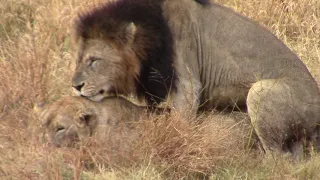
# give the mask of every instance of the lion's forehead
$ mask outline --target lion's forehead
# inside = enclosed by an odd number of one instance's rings
[[[95,57],[102,58],[107,56],[105,55],[114,56],[118,56],[118,50],[109,42],[105,40],[97,39],[88,39],[84,45],[84,46],[78,49],[78,54],[81,54],[81,57],[79,57],[79,60],[83,60],[87,59],[91,57]]]

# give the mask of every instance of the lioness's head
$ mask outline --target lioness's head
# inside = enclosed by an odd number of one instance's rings
[[[53,144],[59,147],[62,146],[73,146],[81,140],[79,139],[84,139],[92,135],[94,129],[97,124],[97,115],[99,112],[91,103],[87,100],[80,97],[64,97],[51,104],[36,105],[35,110],[44,127],[46,128],[49,139]]]
[[[124,133],[132,136],[134,121],[139,120],[140,117],[145,108],[140,107],[121,97],[109,97],[100,102],[95,102],[81,97],[67,96],[56,101],[51,104],[39,105],[35,107],[36,112],[45,127],[50,141],[57,146],[74,146],[80,142],[85,144],[87,142],[88,138],[94,136],[106,140],[109,138],[113,139]]]

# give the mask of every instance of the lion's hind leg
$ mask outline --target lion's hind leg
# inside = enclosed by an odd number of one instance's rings
[[[301,122],[299,114],[296,110],[295,107],[290,86],[283,80],[279,79],[266,79],[257,82],[253,85],[249,91],[247,99],[248,113],[250,117],[253,126],[263,147],[267,154],[274,151],[281,152],[285,152],[291,148],[286,148],[285,145],[287,140],[292,138],[293,133],[292,131],[292,127]],[[300,145],[295,143],[292,147],[297,150],[300,149]]]

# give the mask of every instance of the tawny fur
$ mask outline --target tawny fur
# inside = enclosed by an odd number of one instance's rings
[[[147,109],[136,105],[125,99],[120,97],[109,97],[100,102],[94,102],[80,97],[68,96],[62,98],[51,104],[46,104],[35,108],[40,120],[42,121],[50,142],[57,146],[70,147],[81,144],[86,144],[90,137],[95,137],[99,140],[116,139],[120,137],[133,140],[136,134],[133,130],[133,123],[139,120],[143,115]],[[112,143],[115,145],[118,143]]]
[[[147,102],[151,105],[155,105],[170,95],[175,109],[182,114],[193,115],[200,109],[223,108],[239,109],[246,107],[254,127],[266,151],[289,151],[296,155],[295,144],[301,144],[304,139],[308,142],[314,142],[318,137],[318,125],[320,121],[320,94],[318,86],[306,67],[296,55],[269,31],[250,20],[220,5],[200,0],[120,0],[115,2],[111,2],[84,15],[77,21],[75,31],[78,44],[78,64],[73,80],[73,85],[81,95],[96,101],[112,94],[135,94],[140,97],[146,97]],[[123,56],[124,51],[129,56]]]

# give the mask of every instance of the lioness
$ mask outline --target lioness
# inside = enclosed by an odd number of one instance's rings
[[[296,148],[302,146],[302,139],[311,140],[314,135],[320,122],[320,95],[318,86],[306,67],[298,57],[275,36],[263,27],[225,7],[205,0],[117,0],[106,4],[80,16],[75,25],[75,41],[77,45],[77,65],[72,81],[73,86],[79,95],[98,101],[111,94],[121,95],[135,94],[139,97],[145,97],[149,105],[155,105],[162,101],[170,94],[175,109],[180,113],[194,115],[199,109],[222,108],[228,107],[237,108],[242,106],[247,107],[251,121],[266,151],[273,150],[283,151],[289,149],[293,154]]]
[[[138,106],[123,98],[119,97],[109,97],[98,103],[84,98],[71,96],[67,96],[62,98],[51,104],[47,104],[40,106],[36,106],[35,109],[45,128],[46,128],[49,139],[53,144],[59,147],[62,146],[73,146],[79,142],[85,143],[89,137],[94,136],[105,139],[109,136],[116,140],[120,128],[123,134],[129,133],[131,137],[135,134],[134,133],[130,133],[132,129],[132,124],[141,117],[146,108]]]

